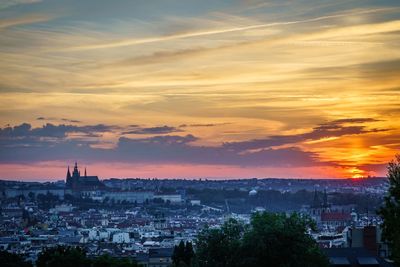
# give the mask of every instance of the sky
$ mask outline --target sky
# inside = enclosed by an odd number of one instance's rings
[[[102,178],[117,177],[169,178],[355,178],[385,175],[387,164],[400,150],[400,2],[396,0],[295,0],[258,1],[178,0],[84,0],[0,0],[0,178],[18,180],[55,180],[64,178],[67,166],[75,163],[88,168],[88,174]]]

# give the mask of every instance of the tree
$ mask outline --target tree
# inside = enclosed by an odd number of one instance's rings
[[[307,229],[315,227],[310,219],[303,218],[296,214],[289,216],[282,214],[268,213],[264,213],[257,213],[252,216],[250,226],[246,228],[244,225],[232,219],[227,222],[219,229],[206,229],[200,233],[197,244],[197,258],[200,266],[231,267],[250,267],[263,266],[286,267],[304,266],[307,267],[318,267],[329,266],[328,258],[324,255],[310,235],[307,234]]]
[[[92,265],[92,267],[137,267],[138,265],[133,261],[127,258],[118,258],[110,257],[112,256],[105,254],[107,255],[103,255],[93,260]]]
[[[91,261],[86,257],[86,252],[82,248],[78,247],[74,247],[56,246],[58,247],[44,249],[39,255],[35,265],[38,267],[83,267],[90,266]]]
[[[36,199],[40,208],[47,209],[54,207],[57,202],[59,201],[59,197],[49,192],[45,193],[47,194],[38,194],[36,197]]]
[[[195,255],[192,244],[191,242],[187,242],[185,243],[182,241],[180,241],[179,245],[174,247],[172,258],[175,267],[176,266],[192,266],[193,264],[193,260]]]
[[[183,261],[184,256],[185,252],[185,245],[183,241],[180,241],[179,245],[174,247],[172,258],[173,262],[177,267],[181,261]]]
[[[184,261],[187,265],[191,266],[193,262],[193,259],[195,255],[192,244],[191,242],[186,242],[184,252]]]
[[[382,229],[383,238],[387,241],[391,250],[391,256],[396,266],[400,266],[400,153],[393,161],[389,163],[388,168],[388,173],[387,175],[389,183],[389,189],[387,194],[384,199],[384,204],[382,208],[378,211],[383,220]]]
[[[32,267],[32,264],[29,262],[25,261],[25,260],[21,255],[10,253],[6,251],[0,251],[0,262],[2,267]]]
[[[301,217],[295,213],[289,216],[285,214],[263,213],[257,213],[252,217],[250,230],[245,233],[243,239],[243,259],[242,266],[273,266],[283,266],[287,267],[292,266],[317,267],[330,265],[327,258],[320,250],[316,243],[306,231],[310,228],[314,228],[313,222],[309,219]]]
[[[204,229],[199,235],[197,243],[197,258],[200,266],[209,267],[233,267],[238,266],[239,258],[239,254],[241,247],[241,237],[244,231],[244,225],[234,219],[230,219],[219,229]]]
[[[35,194],[33,192],[29,192],[28,195],[30,201],[35,201]]]

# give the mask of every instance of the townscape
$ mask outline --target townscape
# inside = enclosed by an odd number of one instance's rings
[[[82,173],[76,162],[72,170],[68,167],[65,180],[44,183],[28,182],[1,181],[1,202],[0,249],[23,255],[30,261],[35,262],[39,253],[46,247],[52,247],[59,245],[83,247],[91,258],[106,254],[116,257],[127,257],[144,266],[171,266],[174,247],[181,242],[191,242],[196,248],[196,238],[203,228],[217,228],[232,218],[247,224],[254,213],[268,211],[290,214],[295,213],[310,217],[318,227],[309,233],[329,256],[355,249],[377,262],[388,257],[389,250],[382,238],[380,225],[382,221],[376,212],[388,187],[386,178],[323,180],[272,179],[210,180],[113,179],[101,180],[96,176],[89,176],[86,169]]]
[[[232,0],[56,0],[0,0],[0,267],[368,267],[400,267],[400,0]]]

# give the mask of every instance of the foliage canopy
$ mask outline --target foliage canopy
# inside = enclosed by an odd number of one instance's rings
[[[288,216],[284,214],[268,213],[257,213],[252,216],[250,225],[247,227],[241,223],[233,219],[228,220],[220,229],[205,229],[199,236],[197,246],[197,256],[200,267],[254,267],[259,266],[292,267],[296,266],[313,267],[318,267],[329,266],[328,259],[320,250],[316,243],[311,236],[307,234],[307,231],[315,226],[310,219],[303,218],[296,214]]]
[[[379,211],[379,213],[383,219],[382,229],[383,231],[383,237],[388,243],[391,249],[392,253],[392,258],[397,266],[400,266],[400,155],[396,155],[396,159],[389,163],[388,168],[388,173],[387,175],[389,183],[389,188],[388,193],[384,200],[384,205]]]

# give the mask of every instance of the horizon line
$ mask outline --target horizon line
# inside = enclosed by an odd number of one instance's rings
[[[351,177],[339,178],[326,177],[324,178],[307,178],[285,177],[261,177],[238,178],[218,177],[220,178],[212,177],[186,178],[175,178],[169,177],[165,178],[153,177],[111,177],[100,179],[101,181],[113,179],[124,180],[130,180],[134,179],[139,180],[171,180],[194,181],[227,181],[250,180],[266,180],[270,179],[279,180],[337,180],[335,181],[342,180],[352,180],[359,181],[371,179],[385,179],[388,177],[382,176],[369,176],[367,177],[361,177],[355,178]],[[11,182],[32,183],[36,182],[40,183],[44,183],[48,182],[53,183],[63,181],[65,181],[65,178],[61,178],[40,180],[40,178],[35,178],[27,180],[21,180],[9,178],[10,179],[4,178],[0,178],[0,182]]]

